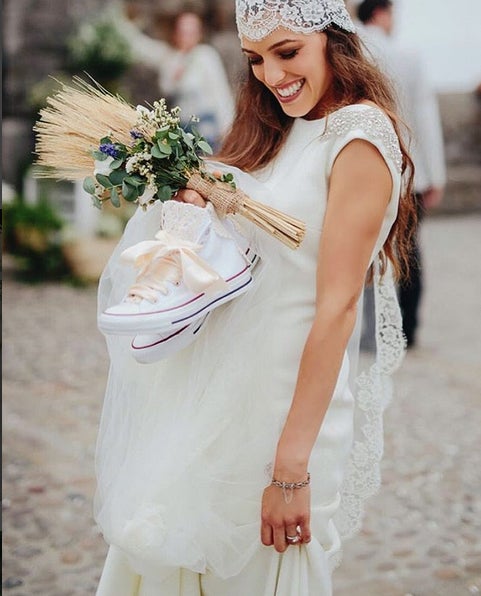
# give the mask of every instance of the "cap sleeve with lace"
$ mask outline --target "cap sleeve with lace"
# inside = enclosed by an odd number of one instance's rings
[[[329,177],[335,161],[340,152],[351,142],[357,139],[365,140],[376,147],[384,159],[390,171],[393,180],[392,199],[398,199],[400,191],[402,162],[402,156],[397,135],[389,118],[380,108],[364,104],[356,104],[342,108],[327,118],[325,130],[322,139],[330,144],[326,166],[326,173]]]

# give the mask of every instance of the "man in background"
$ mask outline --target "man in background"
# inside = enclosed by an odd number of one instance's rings
[[[446,180],[446,173],[441,123],[436,95],[430,85],[419,55],[398,46],[392,36],[394,24],[393,0],[364,0],[356,3],[357,17],[362,24],[360,34],[377,64],[391,79],[397,92],[402,114],[411,132],[410,152],[415,166],[415,177],[414,184],[418,208],[418,227],[426,210],[435,206],[441,201]],[[403,317],[403,328],[409,348],[415,345],[422,288],[422,265],[418,231],[416,230],[413,246],[409,279],[405,280],[400,287],[400,304]]]

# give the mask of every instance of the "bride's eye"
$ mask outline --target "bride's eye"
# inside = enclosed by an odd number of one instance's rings
[[[262,60],[262,58],[260,57],[248,57],[248,62],[250,66],[261,64]]]
[[[283,60],[288,60],[294,58],[299,52],[298,48],[289,52],[281,53],[280,56]]]

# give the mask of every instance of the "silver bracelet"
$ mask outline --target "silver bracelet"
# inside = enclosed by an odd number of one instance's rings
[[[300,489],[306,487],[310,485],[310,473],[307,474],[307,479],[303,481],[291,483],[279,481],[273,478],[271,481],[271,485],[278,487],[282,489],[285,502],[288,504],[292,501],[293,495],[293,490]]]

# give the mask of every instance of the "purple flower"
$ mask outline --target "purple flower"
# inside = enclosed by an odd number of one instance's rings
[[[135,140],[142,138],[143,138],[143,134],[138,131],[134,129],[133,128],[130,132],[131,137]]]
[[[104,143],[99,146],[99,150],[103,153],[113,158],[113,159],[117,159],[120,155],[120,153],[114,144],[110,143]]]

